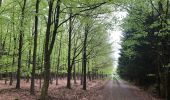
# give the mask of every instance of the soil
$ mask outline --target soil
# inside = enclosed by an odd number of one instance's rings
[[[101,100],[102,96],[99,95],[103,92],[102,91],[103,87],[106,82],[106,80],[98,80],[88,81],[87,84],[87,90],[82,90],[82,85],[80,85],[80,83],[79,79],[75,85],[72,80],[72,89],[67,89],[66,86],[66,79],[62,80],[59,80],[59,84],[57,85],[55,85],[55,80],[52,85],[51,83],[49,87],[49,93],[48,91],[49,96],[49,100]],[[21,83],[21,89],[17,90],[15,87],[16,82],[12,83],[14,84],[10,86],[8,81],[6,85],[3,79],[2,81],[1,79],[0,84],[0,100],[37,100],[39,97],[41,89],[40,90],[39,82],[40,81],[36,80],[35,89],[35,95],[30,95],[29,89],[30,87],[30,82],[27,83],[26,81],[22,80]]]
[[[56,86],[54,81],[52,85],[51,83],[49,89],[48,95],[49,93],[49,100],[161,100],[156,98],[155,98],[146,92],[131,84],[125,81],[121,80],[114,79],[112,80],[98,80],[88,81],[87,84],[87,90],[82,90],[82,85],[80,85],[80,81],[78,79],[77,84],[74,84],[72,80],[72,89],[67,89],[66,86],[66,79],[62,80],[59,80],[59,84],[57,85]],[[6,85],[5,82],[1,80],[0,83],[0,100],[36,100],[39,98],[40,92],[39,82],[40,81],[36,80],[35,89],[35,95],[30,95],[29,90],[30,86],[30,82],[26,83],[26,81],[22,80],[21,83],[21,89],[17,90],[16,88],[15,90],[15,81],[11,87],[9,84],[9,82],[8,81]]]

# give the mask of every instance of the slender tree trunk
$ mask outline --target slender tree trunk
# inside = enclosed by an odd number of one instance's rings
[[[41,83],[42,79],[43,75],[42,77],[43,68],[44,54],[44,45],[45,47],[44,43],[45,43],[43,40],[42,44],[43,42],[43,47],[41,49],[41,45],[39,45],[40,47],[39,46],[40,50],[39,48],[39,53],[41,53],[40,56],[41,54],[41,60],[40,58],[41,64],[40,71],[39,84],[39,89],[41,89],[41,87],[42,81]],[[42,30],[42,23],[40,24],[41,26],[40,31],[40,35],[42,33],[41,28]],[[39,38],[39,43],[41,43],[40,40],[41,42],[41,38]],[[40,52],[42,50],[43,50],[42,53]]]
[[[170,100],[170,76],[169,67],[167,70],[167,98],[166,96],[167,99],[165,100]]]
[[[23,42],[23,38],[24,30],[23,29],[24,25],[23,27],[24,23],[24,19],[25,15],[24,12],[25,14],[26,2],[28,0],[24,0],[24,1],[21,14],[21,20],[20,25],[21,23],[20,29],[21,27],[19,37],[19,43],[18,56],[18,63],[17,74],[17,78],[16,89],[20,89],[20,79],[21,67],[22,61],[21,63],[22,57],[22,52]]]
[[[7,84],[7,76],[8,78],[7,72],[7,68],[5,71],[5,84]]]
[[[13,81],[13,72],[12,71],[8,74],[10,74],[10,80],[9,85],[12,85]],[[12,66],[13,68],[13,65]]]
[[[71,89],[71,74],[72,70],[71,61],[71,38],[72,34],[71,36],[72,32],[72,18],[70,17],[69,22],[69,38],[68,51],[68,64],[67,77],[67,88]],[[72,16],[72,12],[70,7],[70,15],[71,17]]]
[[[13,7],[13,11],[12,14],[13,12],[12,16],[12,20],[13,20],[12,24],[13,38],[14,45],[13,48],[13,52],[12,65],[12,69],[11,67],[12,70],[10,74],[10,81],[9,85],[12,85],[13,81],[13,70],[15,63],[15,57],[16,43],[16,37],[14,33],[15,31],[15,26],[14,19],[15,15],[14,10],[14,5]]]
[[[16,89],[20,89],[20,73],[21,65],[21,61],[22,57],[21,59],[22,53],[22,48],[23,42],[22,44],[23,40],[23,35],[24,34],[20,33],[19,42],[19,48],[18,55],[19,53],[18,61],[18,65],[17,74],[17,78]]]
[[[0,0],[0,8],[2,4],[2,0]]]
[[[52,11],[53,5],[53,1],[50,0],[49,3],[48,19],[46,34],[46,36],[44,50],[45,50],[44,53],[44,83],[42,87],[41,92],[40,100],[47,100],[48,93],[49,81],[50,67],[50,56],[48,48],[49,48],[50,33],[51,29],[50,30],[51,24]]]
[[[9,82],[9,85],[12,85],[12,82],[13,80],[12,80],[12,72],[13,70],[11,70],[11,72],[9,73],[9,76],[10,76],[10,82]],[[10,34],[10,43],[9,43],[9,50],[8,51],[9,54],[11,50],[11,47],[10,44],[11,44],[11,34]],[[14,63],[14,55],[13,55],[12,67],[13,67],[13,63]],[[14,44],[14,48],[15,48],[15,44]],[[13,49],[15,51],[15,49]],[[13,68],[10,68],[13,69]],[[14,37],[15,38],[15,37]],[[14,42],[15,43],[15,42]]]
[[[60,9],[60,2],[61,4],[60,0],[57,1],[56,10],[56,14],[55,18],[56,16],[54,23],[54,28],[52,38],[50,43],[50,39],[51,27],[52,20],[51,20],[53,13],[52,15],[53,9],[53,5],[54,1],[52,0],[50,0],[49,3],[48,19],[46,33],[45,44],[44,53],[45,51],[44,56],[44,83],[41,90],[40,100],[47,100],[48,98],[47,99],[48,95],[48,91],[50,76],[50,70],[51,66],[50,61],[50,56],[52,52],[54,46],[55,40],[57,33],[59,21]]]
[[[41,92],[40,100],[48,100],[47,97],[48,99],[47,95],[48,97],[48,91],[50,76],[50,66],[51,68],[50,64],[51,66],[50,61],[50,54],[49,56],[48,51],[45,50],[45,56],[44,60],[45,58],[44,63],[44,69],[45,67],[44,72],[44,83],[42,87]],[[49,74],[46,74],[47,73]]]
[[[40,76],[39,85],[39,89],[41,89],[41,85],[42,75],[42,65],[40,71]]]
[[[11,33],[8,33],[8,31],[9,27],[8,29],[9,25],[7,25],[7,29],[6,33],[9,34],[10,34],[9,39],[9,45],[7,46],[9,46],[7,51],[7,55],[10,55],[10,49],[11,45],[10,47],[11,41]],[[9,75],[7,74],[9,73],[7,69],[7,65],[6,67],[5,74],[5,84],[7,84],[8,79]],[[9,58],[7,58],[7,63],[9,63]]]
[[[30,93],[33,94],[34,94],[34,89],[35,85],[34,87],[35,83],[35,75],[36,61],[37,48],[37,44],[38,32],[38,18],[39,8],[39,4],[40,0],[36,0],[36,11],[35,22],[35,26],[34,39],[34,44],[33,57],[33,64],[31,76],[31,82]]]
[[[42,74],[43,70],[42,72],[43,68],[43,61],[44,57],[43,53],[44,55],[44,50],[43,50],[41,63],[40,74],[40,78],[39,87],[41,90],[41,81],[43,76],[43,72]],[[44,47],[43,46],[43,48],[44,48]]]
[[[62,38],[62,32],[61,34],[59,46],[59,52],[57,62],[57,66],[56,79],[56,85],[58,85],[58,80],[59,74],[58,76],[59,72],[60,61],[61,49],[61,44],[62,40],[61,42]]]
[[[14,42],[14,47],[13,56],[12,60],[13,58],[12,63],[12,70],[10,74],[10,81],[9,85],[12,85],[13,81],[13,68],[15,64],[15,46],[16,48],[15,43],[17,42]],[[16,40],[15,39],[15,41],[16,41]]]
[[[33,29],[31,29],[31,25],[30,28],[31,31],[32,30],[31,32],[30,30],[30,36],[29,39],[30,37],[29,42],[29,46],[28,59],[28,69],[30,69],[32,60],[31,57],[32,59],[32,40],[34,32],[34,25],[35,27],[34,22],[32,28]],[[30,77],[30,74],[27,74],[27,75],[26,79],[27,77],[26,82],[28,83],[30,79],[31,75]]]
[[[82,63],[81,69],[82,67],[81,72],[81,85],[83,85],[83,84],[84,79],[83,81],[84,72],[83,74],[84,70],[84,65],[83,67],[84,63],[82,58]],[[82,52],[82,56],[83,58],[83,50]]]
[[[31,61],[31,53],[32,49],[31,51],[32,47],[31,49],[32,45],[31,47],[32,44],[30,39],[29,42],[29,46],[30,46],[28,54],[28,59],[27,57],[28,61],[27,63],[28,65],[27,64],[28,67],[26,68],[30,69]],[[28,73],[26,79],[27,77],[26,82],[27,84],[29,81],[29,79],[30,77]]]
[[[84,70],[83,75],[84,73],[83,84],[83,90],[86,90],[86,75],[87,77],[86,72],[86,67],[87,63],[86,65],[87,61],[86,53],[87,43],[87,38],[88,30],[86,25],[85,30],[85,35],[84,39],[83,52],[83,66]]]
[[[79,76],[80,70],[79,61],[78,63],[78,67],[77,65],[78,69],[78,73],[77,75],[78,81],[80,79]]]
[[[73,73],[74,84],[78,83],[76,81],[76,65],[74,60],[74,66],[73,64],[74,68]]]
[[[160,73],[160,58],[158,56],[157,61],[157,78],[158,90],[158,95],[161,96],[161,86]]]

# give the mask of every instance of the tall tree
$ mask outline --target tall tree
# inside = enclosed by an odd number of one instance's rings
[[[19,41],[18,57],[18,63],[17,74],[17,78],[16,89],[20,89],[20,83],[21,71],[22,61],[21,63],[22,59],[22,52],[23,42],[24,28],[23,30],[24,26],[24,23],[25,15],[26,1],[28,0],[24,0],[23,3],[21,10],[21,13],[20,26]]]
[[[34,43],[33,56],[33,64],[31,78],[31,82],[30,93],[33,94],[34,94],[34,89],[35,85],[34,87],[35,83],[34,81],[35,79],[35,70],[37,61],[36,63],[37,48],[37,44],[38,32],[38,24],[39,18],[38,20],[39,6],[40,0],[36,0],[36,8],[35,21],[35,27],[34,31],[35,29],[34,34]]]
[[[86,68],[87,64],[87,53],[86,55],[87,49],[87,42],[89,27],[88,29],[88,24],[86,24],[85,27],[84,37],[83,48],[83,60],[82,58],[83,66],[82,64],[83,70],[83,76],[84,74],[83,81],[83,90],[86,90],[86,79],[87,75],[86,72],[87,66]]]
[[[61,32],[61,35],[59,45],[59,49],[57,61],[57,65],[56,78],[56,85],[58,85],[58,80],[59,74],[58,76],[59,72],[60,64],[60,59],[62,46],[62,40],[63,34]]]
[[[67,71],[68,69],[67,74],[67,88],[71,89],[71,74],[72,70],[71,61],[71,45],[72,31],[72,25],[73,27],[72,22],[72,16],[71,18],[72,14],[72,10],[70,7],[70,13],[69,26],[69,31],[68,40],[69,38],[68,43],[68,67]]]
[[[60,7],[61,1],[59,0],[57,0],[56,9],[55,15],[56,13],[54,20],[55,18],[54,23],[54,28],[51,41],[50,43],[51,28],[53,11],[54,2],[53,0],[49,0],[48,3],[49,8],[48,15],[48,19],[46,33],[45,41],[44,56],[44,81],[41,91],[40,99],[42,100],[46,100],[48,95],[49,80],[50,78],[50,70],[51,66],[50,61],[50,56],[52,52],[55,41],[56,36],[58,31],[59,19],[60,11]]]

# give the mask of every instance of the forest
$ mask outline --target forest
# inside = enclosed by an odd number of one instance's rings
[[[128,17],[124,19],[124,24],[123,22],[122,26],[124,30],[123,34],[124,38],[122,38],[122,44],[121,42],[122,47],[119,60],[118,72],[121,77],[132,82],[133,82],[138,85],[142,86],[146,88],[153,87],[155,92],[158,96],[166,98],[166,100],[170,100],[170,74],[169,70],[170,64],[170,30],[170,19],[169,14],[170,16],[169,0],[141,0],[133,4],[130,9],[127,9],[128,13]]]
[[[107,31],[111,26],[111,24],[102,20],[107,19],[110,11],[109,6],[103,7],[106,2],[98,1],[90,1],[86,0],[78,1],[74,0],[70,1],[66,0],[1,0],[0,3],[0,70],[0,79],[4,81],[5,84],[13,85],[14,83],[16,89],[21,89],[22,84],[23,84],[22,80],[31,85],[30,86],[30,94],[35,94],[35,80],[38,80],[39,88],[41,88],[40,99],[43,100],[47,99],[49,85],[52,84],[58,85],[61,79],[66,79],[67,81],[66,87],[71,89],[72,84],[71,80],[73,79],[75,84],[77,83],[76,80],[80,80],[84,91],[86,88],[86,79],[90,80],[106,77],[109,73],[112,66],[112,59],[110,55],[112,51],[111,44],[108,39],[109,35]]]
[[[170,1],[168,0],[0,0],[0,100],[24,100],[103,100],[158,100],[152,98],[160,98],[170,100],[170,75],[169,71],[170,63],[170,29],[169,25],[170,21]],[[111,35],[116,36],[118,33],[112,33],[116,27],[121,27],[122,34],[121,39],[120,57],[117,59],[112,55],[115,53],[113,44],[116,42],[111,40]],[[116,17],[115,12],[125,12],[127,13],[126,17],[120,20]],[[139,91],[138,87],[143,88]],[[118,66],[115,65],[117,61]],[[136,94],[133,92],[137,90]],[[114,68],[117,68],[116,72]],[[133,94],[130,96],[127,94]]]

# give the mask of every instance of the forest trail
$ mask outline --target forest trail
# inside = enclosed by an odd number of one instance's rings
[[[103,92],[104,96],[103,100],[159,100],[152,97],[152,96],[140,89],[120,79],[118,80],[114,78],[113,80],[108,81],[104,87],[104,88]]]

